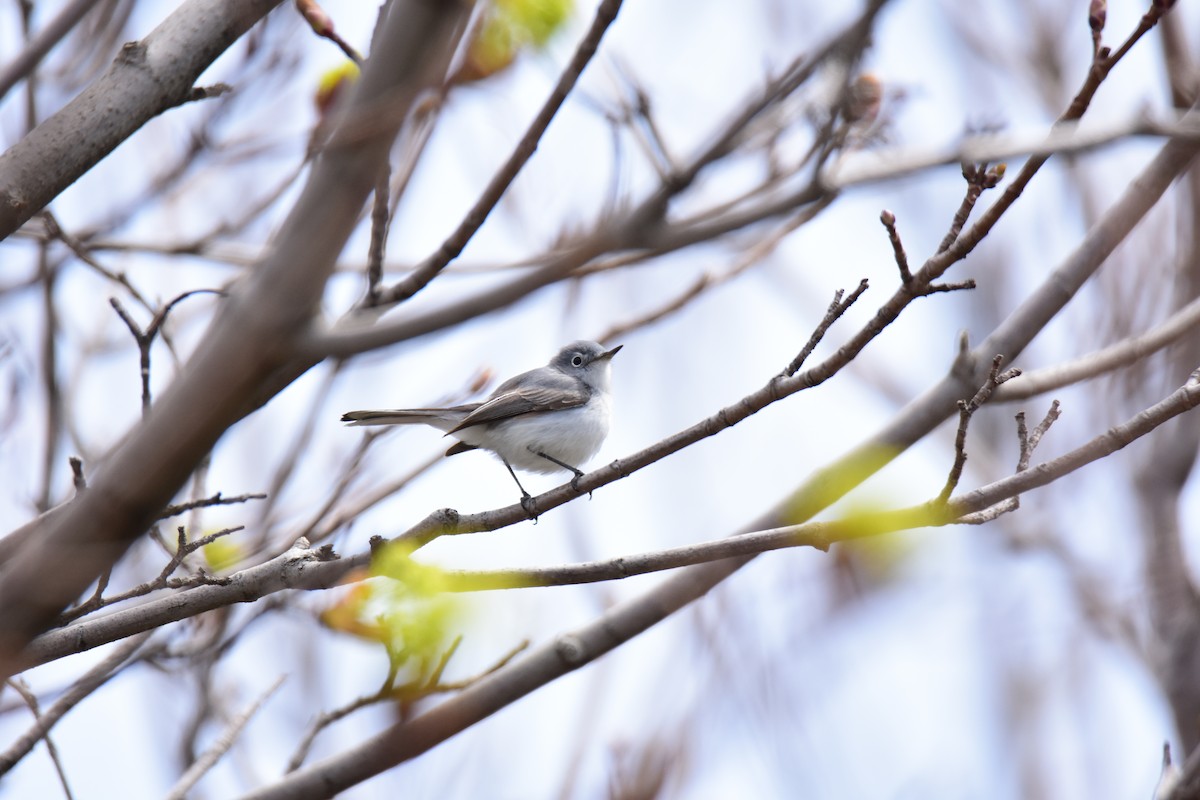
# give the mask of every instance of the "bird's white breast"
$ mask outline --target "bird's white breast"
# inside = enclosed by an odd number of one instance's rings
[[[495,451],[516,468],[541,473],[561,471],[561,467],[537,455],[535,451],[546,453],[563,462],[579,468],[598,452],[608,432],[611,409],[607,393],[597,392],[586,405],[566,410],[531,414],[505,420],[496,425],[479,425],[450,434],[467,444]]]

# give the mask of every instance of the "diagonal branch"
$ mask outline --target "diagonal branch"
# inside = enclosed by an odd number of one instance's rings
[[[737,147],[741,136],[763,111],[798,88],[830,60],[855,61],[869,42],[869,33],[886,0],[872,0],[855,21],[816,52],[805,55],[738,109],[732,118],[718,127],[687,163],[666,178],[631,209],[603,222],[592,234],[548,254],[539,267],[504,284],[463,299],[451,305],[377,324],[363,314],[352,314],[330,330],[312,329],[302,344],[303,353],[311,358],[345,357],[422,336],[507,307],[538,290],[575,274],[602,254],[634,248],[678,248],[685,242],[705,241],[724,233],[757,223],[768,217],[791,212],[806,205],[826,201],[831,193],[815,179],[769,213],[734,213],[711,223],[675,226],[665,223],[668,204],[696,181],[701,172]]]
[[[963,353],[948,376],[902,410],[892,421],[835,462],[818,471],[786,499],[747,527],[750,531],[808,520],[925,436],[955,410],[958,399],[977,388],[984,378],[982,360],[1002,352],[1012,361],[1070,299],[1190,163],[1198,146],[1192,142],[1169,141],[1092,229],[1077,249],[978,348]],[[369,554],[319,563],[316,554],[298,550],[230,576],[228,586],[203,586],[188,590],[184,601],[169,597],[40,636],[26,654],[25,663],[43,663],[156,626],[238,602],[247,602],[288,587],[311,588],[332,586],[350,570],[369,562]],[[668,584],[642,598],[649,604],[664,603],[662,615],[672,613],[671,604],[691,602],[737,570],[744,561],[726,561],[679,573]],[[405,535],[415,539],[432,537],[448,529],[490,530],[526,518],[519,504],[479,515],[465,516],[448,509],[438,512]],[[659,449],[672,452],[683,446],[680,433],[631,457],[590,473],[579,481],[583,492],[600,487],[653,460]],[[879,321],[912,299],[902,288],[845,348],[855,352],[881,330]],[[547,509],[572,500],[578,495],[568,484],[537,497],[538,507]],[[709,436],[729,420],[728,409],[707,421]],[[792,380],[824,380],[829,374],[810,371]],[[65,506],[49,513],[56,520],[63,518]],[[19,530],[23,537],[35,528],[26,527]],[[739,403],[732,411],[743,413]]]
[[[45,741],[47,752],[53,764],[63,790],[66,800],[74,800],[56,744],[47,731],[42,737]],[[40,723],[41,719],[40,705],[36,696],[28,687],[23,679],[16,677],[8,680],[7,685],[16,691],[25,702],[36,720]]]
[[[605,0],[599,6],[589,29],[580,42],[549,96],[533,119],[508,159],[496,173],[474,205],[455,230],[434,253],[422,262],[403,280],[374,297],[372,305],[390,305],[404,301],[422,289],[459,255],[484,222],[524,166],[535,152],[542,137],[596,52],[605,33],[617,16],[623,0]]]
[[[243,800],[298,800],[328,796],[329,792],[346,788],[416,756],[546,684],[589,663],[632,638],[694,599],[695,575],[728,574],[753,556],[742,556],[735,559],[703,564],[681,573],[640,598],[617,605],[587,625],[560,635],[413,720],[401,722],[357,747],[290,775],[276,784],[248,794]],[[878,518],[881,526],[903,522],[903,527],[949,524],[968,513],[987,508],[1002,499],[1047,483],[1121,448],[1174,417],[1200,404],[1200,369],[1181,388],[1161,402],[1071,453],[943,504],[932,503],[899,512],[888,512]],[[823,523],[800,527],[826,536],[843,534],[847,537],[877,532],[870,525]],[[794,546],[799,528],[766,532],[767,542],[780,546]],[[828,546],[829,540],[815,535],[803,545]],[[736,536],[726,540],[735,549],[745,537]]]
[[[279,4],[280,0],[188,0],[142,41],[127,44],[109,69],[81,94],[0,156],[0,240],[4,239],[155,116],[189,98],[196,79],[245,32]]]
[[[1124,339],[1110,346],[1060,365],[1026,372],[996,391],[991,402],[996,403],[1018,401],[1093,378],[1135,363],[1165,348],[1189,334],[1194,334],[1200,324],[1200,299],[1196,299],[1174,313],[1160,324],[1145,333]]]
[[[72,0],[60,13],[28,41],[24,50],[0,70],[0,98],[4,97],[16,84],[32,72],[46,55],[64,38],[97,3],[97,0]]]
[[[266,258],[231,293],[191,360],[142,421],[107,455],[87,491],[72,501],[50,526],[25,543],[0,568],[0,676],[11,674],[21,662],[20,651],[80,592],[115,561],[151,523],[229,426],[244,416],[257,398],[277,392],[277,372],[292,362],[295,334],[311,320],[337,257],[358,220],[359,213],[408,110],[429,85],[441,83],[465,20],[467,7],[457,2],[431,3],[426,0],[398,0],[387,7],[376,48],[350,96],[343,115]],[[0,157],[0,193],[4,185],[4,157]],[[219,17],[206,0],[206,13]]]
[[[165,800],[185,800],[190,790],[217,762],[233,745],[244,728],[261,707],[282,684],[287,675],[280,675],[258,698],[234,718],[209,749],[192,763],[166,796]]]
[[[0,775],[5,774],[29,752],[51,729],[71,709],[115,675],[117,671],[153,633],[147,632],[130,638],[119,645],[106,657],[89,670],[40,716],[34,726],[12,744],[9,749],[0,755]]]

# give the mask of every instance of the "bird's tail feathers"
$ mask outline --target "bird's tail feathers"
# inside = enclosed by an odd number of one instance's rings
[[[450,427],[454,424],[453,420],[447,418],[447,409],[418,409],[372,410],[349,411],[340,418],[351,426],[368,426],[418,424],[425,424],[444,429]]]

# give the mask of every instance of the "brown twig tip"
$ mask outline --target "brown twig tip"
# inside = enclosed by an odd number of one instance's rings
[[[83,470],[83,462],[78,456],[70,456],[68,460],[73,476],[73,480],[74,486],[77,492],[82,491],[86,488],[86,481]]]
[[[912,281],[912,276],[903,244],[896,227],[896,218],[894,213],[886,209],[881,212],[880,220],[887,231],[902,282],[907,287]]]
[[[313,0],[295,0],[295,6],[297,10],[309,25],[313,32],[322,37],[326,37],[334,32],[334,24],[326,12]]]
[[[1088,12],[1088,23],[1093,33],[1098,35],[1103,29],[1106,21],[1106,16],[1107,4],[1106,0],[1091,0]]]
[[[333,20],[315,0],[295,0],[295,7],[308,24],[315,34],[332,42],[338,46],[348,58],[361,66],[363,62],[362,56],[336,32]]]
[[[235,89],[229,84],[221,82],[208,86],[197,86],[192,88],[187,100],[193,102],[218,97],[230,93]]]
[[[841,309],[843,313],[865,293],[869,287],[869,281],[865,278],[860,280],[859,284],[855,289],[843,303]]]
[[[862,279],[854,291],[847,298],[843,289],[836,290],[834,296],[822,320],[814,330],[808,341],[797,356],[793,359],[781,374],[785,377],[792,377],[799,370],[833,323],[845,313],[862,295],[870,287],[867,279]]]
[[[1060,415],[1060,405],[1058,401],[1054,400],[1042,421],[1030,432],[1027,427],[1026,420],[1024,412],[1019,412],[1016,417],[1019,454],[1016,472],[1020,473],[1028,469],[1031,463],[1033,453],[1044,435]]]
[[[962,281],[929,284],[922,289],[920,293],[922,296],[926,296],[938,293],[944,293],[967,290],[972,290],[976,288],[976,283],[974,279],[967,279]]]
[[[990,168],[985,164],[981,164],[964,162],[961,166],[963,177],[967,183],[967,190],[953,219],[950,229],[940,243],[937,251],[939,254],[949,249],[958,239],[973,209],[984,191],[996,187],[1003,178],[1006,171],[1006,165],[1002,163]]]
[[[1029,439],[1031,448],[1036,448],[1041,439],[1048,430],[1061,415],[1061,406],[1059,401],[1055,398],[1052,402],[1050,407],[1042,421],[1036,426]]]

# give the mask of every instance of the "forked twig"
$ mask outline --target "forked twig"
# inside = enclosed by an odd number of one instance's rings
[[[959,423],[955,440],[955,459],[943,488],[933,503],[944,506],[959,483],[967,459],[966,448],[966,439],[969,423],[975,412],[984,405],[998,386],[1020,374],[1020,370],[1014,368],[1001,374],[1000,369],[1003,359],[1003,355],[996,355],[993,359],[992,366],[985,382],[970,400],[962,400],[958,401],[959,413]]]

